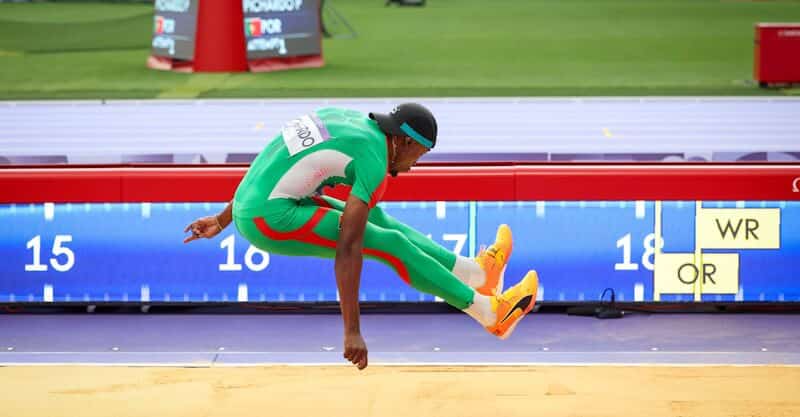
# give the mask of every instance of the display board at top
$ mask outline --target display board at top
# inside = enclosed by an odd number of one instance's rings
[[[320,0],[243,0],[244,26],[247,48],[247,59],[275,58],[321,54]]]
[[[194,56],[197,19],[198,0],[155,0],[155,10],[152,43],[152,55],[157,56],[185,60],[192,60]]]

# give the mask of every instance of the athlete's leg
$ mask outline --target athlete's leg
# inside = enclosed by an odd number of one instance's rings
[[[492,308],[490,297],[479,294],[466,285],[436,260],[414,244],[401,231],[382,228],[368,221],[364,236],[364,254],[389,265],[409,284],[417,290],[440,297],[451,305],[466,312],[486,327],[495,322],[496,315]],[[339,233],[339,223],[342,212],[334,208],[322,207],[308,199],[298,203],[285,200],[273,203],[273,207],[266,211],[267,215],[274,213],[274,217],[258,217],[251,219],[236,218],[237,229],[255,246],[267,251],[284,255],[333,257]]]
[[[480,288],[486,282],[486,273],[474,259],[458,255],[440,245],[425,235],[391,216],[382,209],[377,206],[370,210],[368,221],[384,229],[395,230],[406,236],[411,243],[441,264],[446,269],[450,271],[471,288]],[[333,208],[343,211],[345,202],[332,197],[324,196],[320,199]]]

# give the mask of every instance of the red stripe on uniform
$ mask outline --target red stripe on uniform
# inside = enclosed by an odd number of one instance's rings
[[[368,248],[364,248],[363,251],[365,254],[380,258],[388,262],[396,271],[403,281],[410,285],[410,277],[408,273],[407,269],[400,259],[386,252],[375,249]]]
[[[258,217],[253,219],[256,226],[261,233],[273,240],[294,240],[307,243],[336,249],[336,241],[325,238],[312,231],[329,209],[325,207],[319,207],[308,222],[298,229],[290,232],[281,232],[273,229],[268,225],[263,217]],[[364,248],[362,253],[382,259],[389,263],[396,271],[403,281],[410,285],[410,278],[407,269],[400,259],[390,253],[370,248]]]
[[[388,187],[388,176],[385,176],[382,182],[375,189],[370,197],[370,201],[368,205],[370,209],[371,208],[375,207],[382,198],[385,192]]]
[[[259,217],[252,219],[261,233],[273,240],[296,240],[335,248],[335,242],[321,237],[314,233],[313,229],[324,216],[329,209],[323,207],[319,207],[308,222],[298,229],[290,232],[283,232],[272,229],[266,222],[263,217]]]
[[[333,208],[333,206],[327,201],[323,198],[319,196],[312,196],[311,199],[321,207],[329,208]]]

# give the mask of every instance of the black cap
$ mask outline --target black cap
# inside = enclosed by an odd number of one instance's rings
[[[394,135],[410,137],[426,147],[431,148],[435,147],[437,132],[437,124],[433,115],[428,109],[421,105],[416,103],[403,103],[393,109],[389,114],[373,113],[368,114],[371,119],[376,120],[380,128],[386,133]]]

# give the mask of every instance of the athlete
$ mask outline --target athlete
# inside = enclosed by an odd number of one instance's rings
[[[522,318],[534,307],[539,280],[535,271],[531,271],[516,285],[502,293],[503,273],[512,252],[512,231],[504,224],[498,228],[495,242],[474,259],[458,256],[417,231],[391,217],[376,205],[387,187],[387,176],[409,171],[419,158],[435,146],[437,133],[436,120],[429,110],[417,103],[400,104],[389,114],[371,113],[367,116],[359,112],[338,108],[324,108],[289,122],[255,159],[237,189],[233,199],[219,214],[194,220],[184,231],[193,233],[183,241],[214,237],[233,221],[241,235],[260,249],[274,254],[335,258],[334,267],[344,325],[344,357],[363,370],[368,364],[367,347],[361,335],[358,298],[363,255],[386,263],[408,284],[420,291],[437,296],[474,318],[489,332],[502,339],[508,337]],[[349,196],[343,201],[321,194],[323,187],[338,184],[350,186]]]

